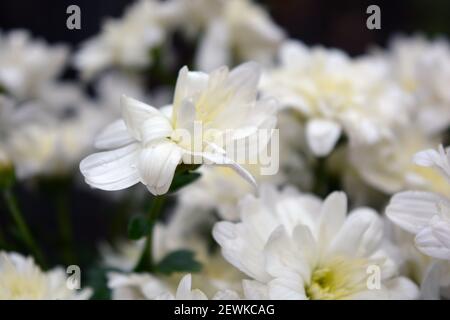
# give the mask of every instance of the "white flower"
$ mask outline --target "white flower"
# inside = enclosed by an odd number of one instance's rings
[[[422,253],[416,248],[413,235],[403,230],[386,218],[385,220],[386,232],[386,245],[400,267],[401,274],[411,279],[420,285],[421,295],[422,299],[431,300],[439,299],[442,295],[443,298],[450,298],[450,261],[436,260]]]
[[[262,82],[262,91],[279,99],[283,107],[288,107],[298,111],[306,123],[305,130],[309,146],[315,155],[324,156],[331,152],[343,132],[348,137],[351,145],[366,144],[371,144],[391,135],[393,127],[408,123],[409,116],[409,97],[388,78],[388,73],[374,59],[352,59],[343,52],[336,50],[328,50],[320,47],[310,49],[298,42],[288,41],[280,48],[280,65],[268,71]]]
[[[244,282],[244,292],[246,297],[252,299],[395,299],[409,299],[418,297],[418,290],[411,281],[397,276],[395,263],[386,255],[381,246],[383,224],[375,212],[368,208],[356,209],[347,216],[347,206],[345,194],[338,192],[332,194],[323,202],[311,195],[301,194],[289,188],[279,192],[265,185],[260,191],[260,199],[249,196],[240,203],[241,223],[218,222],[213,231],[214,237],[221,247],[223,255],[229,262],[254,280]],[[372,283],[369,270],[379,272],[378,282]]]
[[[27,299],[34,300],[76,299],[88,299],[91,294],[91,289],[84,289],[80,291],[69,289],[67,275],[62,268],[56,268],[45,273],[36,265],[31,257],[25,257],[17,253],[12,253],[0,252],[0,300],[11,300],[16,299],[23,300]]]
[[[393,196],[389,205],[386,210],[387,216],[395,223],[405,230],[415,235],[415,243],[419,250],[425,254],[438,259],[450,260],[450,199],[443,195],[435,193],[415,191],[405,191],[397,194]],[[418,153],[414,158],[416,164],[423,166],[436,168],[447,180],[450,184],[450,152],[445,150],[441,145],[439,150],[426,150]]]
[[[113,299],[118,300],[138,299],[157,300],[207,300],[208,298],[200,289],[192,289],[192,277],[189,273],[183,277],[176,288],[172,289],[163,281],[149,274],[136,274],[124,275],[116,273],[110,273],[108,276],[108,287],[113,290]],[[238,299],[239,297],[236,293],[230,290],[224,290],[216,293],[211,299]]]
[[[415,165],[411,158],[418,152],[439,142],[437,140],[427,139],[426,135],[414,126],[402,130],[398,130],[391,139],[384,139],[373,145],[367,145],[355,146],[348,149],[348,156],[351,163],[361,178],[370,186],[387,194],[393,194],[400,191],[408,189],[416,189],[443,193],[450,192],[450,186],[444,178],[433,169]]]
[[[198,72],[189,72],[186,67],[181,70],[177,82],[172,109],[159,110],[136,100],[123,96],[121,101],[123,120],[119,120],[110,125],[101,133],[96,142],[97,148],[110,150],[91,155],[81,162],[80,169],[89,185],[104,190],[120,190],[141,182],[146,185],[150,192],[157,195],[166,193],[170,186],[177,166],[181,163],[192,164],[207,163],[232,167],[253,183],[254,181],[250,174],[224,152],[239,141],[255,141],[254,137],[261,128],[270,131],[275,125],[276,120],[274,116],[275,108],[270,101],[256,100],[256,91],[260,73],[257,65],[253,63],[246,63],[230,71],[225,67],[220,68],[209,74]],[[198,125],[202,127],[201,134],[197,130]],[[263,142],[258,141],[260,147]]]
[[[82,71],[84,77],[88,78],[93,76],[98,72],[115,65],[125,67],[145,67],[151,64],[150,50],[162,44],[165,38],[167,13],[164,9],[165,3],[153,0],[141,0],[132,5],[126,12],[123,18],[119,19],[109,19],[102,27],[102,32],[97,36],[90,39],[84,43],[81,49],[76,55],[74,59],[75,66]]]
[[[75,168],[77,163],[86,155],[91,148],[91,141],[98,132],[100,126],[104,125],[101,113],[93,108],[80,106],[76,107],[73,115],[68,117],[62,113],[59,118],[59,110],[48,112],[40,102],[31,102],[22,106],[14,116],[17,123],[16,127],[10,127],[5,143],[16,170],[18,178],[23,179],[38,175],[49,175],[65,173]]]
[[[68,53],[67,47],[61,46],[49,46],[41,40],[31,40],[29,35],[26,31],[20,30],[15,30],[3,36],[0,33],[0,87],[2,87],[9,93],[20,99],[30,98],[38,95],[42,87],[59,75],[65,64]]]
[[[222,65],[231,65],[235,62],[254,60],[267,65],[273,58],[279,46],[284,38],[284,33],[281,28],[274,23],[266,11],[261,7],[249,0],[238,0],[216,1],[218,0],[194,1],[197,5],[192,7],[192,0],[184,1],[188,7],[186,10],[186,15],[188,19],[187,23],[191,23],[192,16],[190,13],[195,10],[203,11],[203,21],[207,15],[204,36],[201,38],[196,58],[196,64],[200,70],[210,71]]]
[[[445,130],[450,124],[450,94],[448,88],[448,84],[450,81],[450,46],[448,40],[443,38],[433,40],[429,40],[422,36],[416,36],[412,37],[395,37],[391,42],[387,52],[383,56],[386,60],[392,73],[393,78],[404,88],[413,94],[415,98],[415,109],[416,121],[421,128],[427,133],[434,134]]]

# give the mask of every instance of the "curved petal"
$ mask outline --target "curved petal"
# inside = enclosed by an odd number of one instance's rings
[[[165,194],[168,190],[173,179],[176,168],[180,162],[182,155],[182,151],[176,144],[167,141],[143,149],[139,157],[138,166],[142,181],[147,187],[152,194],[157,195]]]
[[[109,191],[125,189],[139,182],[140,178],[136,167],[140,150],[139,145],[135,143],[118,149],[92,154],[81,161],[80,166],[80,171],[84,176],[87,183],[93,187]]]
[[[141,140],[141,127],[144,122],[151,117],[156,116],[163,116],[160,111],[155,108],[137,100],[123,95],[121,97],[121,104],[122,116],[127,127],[132,136],[137,140]]]
[[[439,259],[446,260],[450,260],[450,222],[444,220],[436,216],[435,216],[429,225],[421,230],[417,235],[415,239],[416,245],[420,251],[429,256]]]
[[[148,144],[153,142],[170,136],[173,131],[171,124],[168,118],[164,116],[160,115],[146,119],[143,123],[141,127],[141,136],[143,144]]]
[[[330,251],[334,253],[339,253],[345,256],[362,257],[370,257],[379,246],[381,242],[383,234],[383,225],[378,215],[374,210],[367,208],[362,208],[356,210],[350,214],[336,235],[331,245]]]
[[[394,195],[386,209],[386,213],[389,219],[405,230],[415,234],[426,227],[431,218],[436,215],[440,215],[438,203],[448,203],[448,201],[443,197],[433,193],[418,191],[406,191]]]
[[[101,149],[112,149],[121,147],[127,145],[131,143],[136,140],[129,134],[126,126],[124,121],[121,119],[115,121],[102,130],[95,140],[94,144],[96,148]]]
[[[229,54],[230,50],[229,45],[230,47],[229,31],[225,23],[220,19],[213,19],[211,23],[208,25],[205,33],[200,42],[196,56],[196,65],[201,71],[209,72],[221,66],[229,64],[230,57]]]
[[[331,240],[335,237],[338,231],[340,230],[346,219],[347,209],[347,198],[344,192],[332,192],[324,201],[320,213],[319,228],[319,235],[318,239],[320,244],[329,244]]]
[[[322,119],[317,119],[308,121],[306,128],[306,133],[307,139],[309,146],[313,152],[317,156],[325,156],[329,154],[334,147],[337,141],[341,134],[341,126],[337,123],[333,121]]]

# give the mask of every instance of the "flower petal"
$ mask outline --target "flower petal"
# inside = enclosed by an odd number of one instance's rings
[[[322,119],[315,119],[308,122],[306,128],[306,134],[308,143],[313,153],[317,156],[325,156],[329,154],[334,147],[337,141],[341,134],[341,126],[337,123],[333,121]]]
[[[128,131],[124,121],[121,119],[115,121],[109,125],[103,130],[100,133],[95,140],[95,147],[99,149],[112,149],[121,147],[127,145],[131,143],[135,140]]]
[[[163,116],[160,111],[155,108],[137,100],[123,95],[121,97],[121,102],[122,116],[127,127],[130,133],[135,139],[140,140],[142,139],[141,134],[141,127],[144,122],[151,117],[156,116]]]
[[[170,136],[173,131],[170,121],[166,116],[158,115],[153,117],[149,118],[142,123],[141,130],[141,134],[142,142],[146,145],[158,140],[165,138]]]
[[[92,154],[81,161],[80,166],[80,170],[84,176],[87,183],[93,187],[108,191],[125,189],[139,182],[140,179],[139,174],[136,168],[140,148],[138,144],[132,144],[118,149]]]
[[[180,162],[182,155],[182,150],[175,144],[171,142],[163,142],[143,149],[139,157],[138,166],[142,181],[147,187],[152,194],[157,195],[165,194],[168,190],[173,179],[176,168]]]
[[[417,233],[425,227],[426,227],[431,218],[436,215],[440,215],[438,203],[448,204],[448,202],[445,198],[433,193],[418,191],[406,191],[394,195],[386,209],[386,213],[389,219],[405,230],[413,233]]]

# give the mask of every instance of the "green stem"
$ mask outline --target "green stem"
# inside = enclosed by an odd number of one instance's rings
[[[4,198],[10,213],[18,229],[21,234],[22,239],[28,248],[42,268],[45,268],[45,262],[43,254],[37,246],[35,241],[28,227],[18,206],[17,201],[14,195],[10,189],[4,189],[3,194]]]
[[[154,197],[151,208],[149,212],[148,219],[151,227],[150,231],[147,236],[145,245],[143,251],[139,260],[134,270],[134,271],[138,272],[147,271],[152,271],[154,267],[153,254],[152,250],[153,244],[153,232],[155,225],[160,213],[166,199],[166,195],[160,195]]]

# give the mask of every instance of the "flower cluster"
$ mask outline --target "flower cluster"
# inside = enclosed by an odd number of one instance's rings
[[[381,48],[353,57],[338,49],[307,45],[297,39],[291,39],[262,6],[250,0],[139,0],[128,7],[122,17],[104,21],[99,33],[72,51],[65,45],[52,45],[21,30],[0,33],[0,191],[3,196],[0,202],[0,259],[0,299],[274,299],[317,300],[344,299],[450,299],[450,149],[445,147],[450,133],[450,43],[446,38],[432,39],[417,35],[392,38],[386,49]],[[71,278],[63,266],[80,266],[83,278]],[[35,202],[51,214],[42,219],[32,212]],[[71,66],[78,72],[70,81],[60,75]]]

